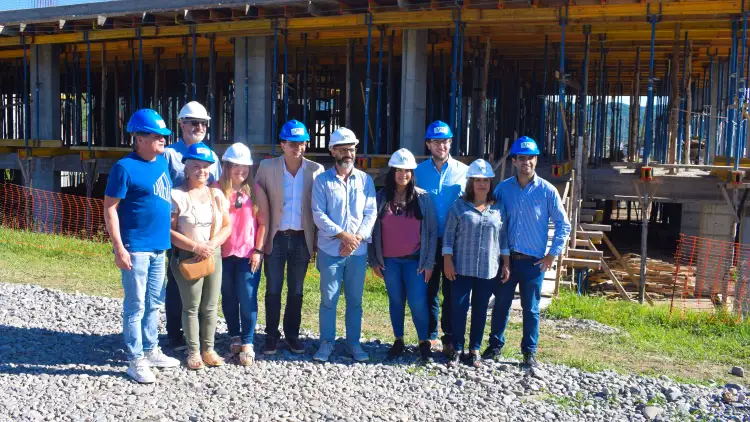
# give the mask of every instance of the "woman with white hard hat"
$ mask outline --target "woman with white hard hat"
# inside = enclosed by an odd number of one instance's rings
[[[427,192],[417,187],[414,172],[417,165],[414,156],[409,150],[402,148],[392,155],[388,164],[390,168],[386,176],[385,187],[376,195],[378,215],[373,232],[373,241],[369,248],[369,260],[375,274],[384,280],[389,299],[389,309],[395,340],[388,354],[388,359],[395,359],[404,353],[404,325],[405,307],[408,302],[419,341],[420,358],[424,361],[431,360],[431,345],[428,335],[427,283],[431,276],[435,263],[435,251],[437,243],[437,223],[435,207]]]
[[[227,240],[222,246],[222,307],[231,341],[230,350],[233,355],[239,355],[239,363],[244,366],[252,364],[255,359],[255,353],[253,347],[254,335],[257,318],[257,292],[259,284],[268,222],[268,204],[267,197],[263,189],[255,183],[251,167],[253,163],[250,150],[247,146],[241,143],[235,143],[228,148],[222,157],[222,173],[217,187],[223,192],[229,203],[229,214],[232,230]]]
[[[464,347],[467,315],[470,304],[472,311],[469,344],[470,354],[465,358],[471,366],[478,367],[481,360],[479,352],[485,327],[487,307],[494,288],[493,280],[499,269],[502,223],[500,205],[493,196],[492,181],[495,175],[489,163],[479,158],[468,167],[467,175],[466,193],[455,202],[448,214],[443,240],[444,270],[447,277],[452,280],[451,287],[453,339],[453,351],[448,366],[456,366],[462,358]]]

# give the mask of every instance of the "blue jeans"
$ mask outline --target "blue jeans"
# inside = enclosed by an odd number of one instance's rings
[[[258,305],[257,300],[257,291],[260,281],[260,268],[254,274],[250,269],[250,259],[233,256],[222,258],[222,283],[221,287],[222,301],[222,307],[230,337],[241,337],[243,345],[253,345],[254,334],[257,318]]]
[[[452,338],[454,350],[459,351],[464,351],[466,324],[468,311],[471,304],[471,323],[469,339],[469,351],[476,351],[480,349],[486,323],[486,316],[490,298],[494,288],[494,279],[485,279],[460,275],[456,274],[456,279],[451,282],[453,309],[452,316],[454,331]]]
[[[419,261],[414,259],[394,258],[384,258],[385,268],[383,272],[386,288],[389,299],[389,310],[393,330],[395,338],[402,338],[404,334],[405,307],[407,300],[412,314],[412,319],[420,342],[426,340],[428,336],[428,312],[426,296],[427,290],[427,284],[424,279],[424,274],[417,274]]]
[[[450,342],[453,330],[451,320],[451,281],[443,274],[444,259],[442,253],[442,240],[439,237],[436,250],[435,263],[432,274],[427,287],[428,325],[428,335],[430,340],[436,340],[438,336],[438,321],[443,332],[445,341]],[[442,315],[440,311],[440,300],[439,296],[441,283],[443,296],[442,307]]]
[[[343,286],[345,294],[346,304],[345,324],[346,328],[346,338],[349,345],[356,346],[360,345],[362,312],[362,299],[363,295],[367,256],[365,255],[343,257],[329,255],[319,250],[317,261],[317,266],[320,273],[320,283],[321,301],[319,313],[320,335],[321,341],[334,342],[336,337],[336,312],[338,300]]]
[[[158,344],[158,330],[159,308],[164,304],[165,290],[165,252],[130,252],[132,270],[121,270],[124,294],[123,303],[123,334],[126,345],[128,359],[132,360],[142,357],[144,352],[152,350]]]
[[[539,266],[534,265],[535,259],[525,259],[523,260],[511,260],[510,275],[510,280],[503,284],[496,277],[495,303],[491,320],[490,347],[503,347],[505,343],[504,333],[509,319],[510,311],[516,287],[518,284],[523,312],[523,335],[520,349],[524,353],[536,353],[539,333],[539,305],[544,274]]]
[[[281,315],[281,295],[284,282],[284,275],[286,266],[287,295],[284,313],[283,328],[286,338],[295,338],[299,336],[303,298],[304,281],[310,260],[310,256],[304,235],[291,236],[278,233],[274,236],[272,253],[265,256],[265,274],[267,283],[265,296],[266,316],[266,336],[279,339],[281,335],[278,329]]]

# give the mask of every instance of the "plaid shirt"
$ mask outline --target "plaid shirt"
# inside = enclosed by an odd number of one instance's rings
[[[485,279],[491,279],[495,277],[499,269],[500,264],[499,260],[500,252],[502,222],[499,204],[495,203],[480,213],[471,203],[459,198],[449,211],[445,227],[442,251],[443,255],[453,255],[453,262],[457,274]]]

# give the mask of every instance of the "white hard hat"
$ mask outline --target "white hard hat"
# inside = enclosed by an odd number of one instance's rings
[[[478,178],[494,178],[495,175],[491,166],[489,163],[482,159],[478,159],[472,162],[468,168],[466,176],[469,178],[473,177]]]
[[[221,160],[224,161],[239,165],[245,165],[249,166],[253,165],[250,149],[246,145],[242,143],[234,143],[228,148],[223,155]]]
[[[359,141],[354,133],[349,129],[344,127],[340,127],[335,131],[331,134],[329,145],[329,149],[337,145],[344,144],[351,144],[358,145]]]
[[[199,103],[195,101],[192,101],[183,106],[178,115],[178,119],[183,119],[192,118],[206,120],[211,120],[204,106]]]
[[[415,158],[409,150],[405,148],[401,148],[392,154],[388,162],[388,166],[394,168],[414,170],[417,166]]]

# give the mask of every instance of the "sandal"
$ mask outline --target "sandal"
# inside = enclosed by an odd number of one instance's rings
[[[192,370],[200,370],[205,368],[203,361],[199,353],[195,352],[196,353],[190,353],[187,358],[187,367]]]
[[[216,367],[224,365],[224,360],[213,350],[208,350],[203,352],[201,356],[204,363],[209,366]]]
[[[241,345],[241,351],[239,354],[239,361],[240,365],[245,366],[249,366],[253,364],[255,359],[255,353],[252,345]]]
[[[242,348],[242,342],[240,336],[236,336],[231,338],[231,342],[230,349],[231,354],[236,355],[240,353]]]

